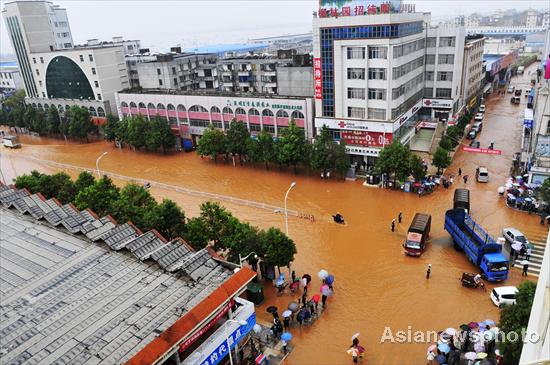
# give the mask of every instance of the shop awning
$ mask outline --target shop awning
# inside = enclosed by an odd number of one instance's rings
[[[533,126],[533,120],[534,118],[533,109],[527,108],[524,111],[524,126],[527,128],[531,129]]]

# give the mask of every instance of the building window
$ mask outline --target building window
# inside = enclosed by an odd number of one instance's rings
[[[40,70],[36,69],[36,74],[39,75],[40,75],[39,71]]]
[[[97,99],[100,100],[102,100],[102,97],[100,93],[97,94]]]
[[[365,109],[360,107],[348,107],[348,116],[349,118],[364,119],[365,115]]]
[[[383,120],[387,119],[386,118],[386,110],[381,108],[368,108],[368,119]]]
[[[45,92],[42,92],[42,97],[45,98],[46,98],[46,96]]]
[[[394,80],[399,78],[411,72],[424,65],[424,57],[422,56],[415,59],[400,66],[396,67],[393,68],[392,76]]]
[[[365,59],[365,48],[363,47],[347,47],[347,59]]]
[[[350,79],[357,79],[364,80],[365,78],[365,69],[363,68],[348,68],[347,71],[347,78]]]
[[[83,62],[84,60],[84,56],[83,55],[79,55],[80,61]]]
[[[436,97],[439,98],[450,98],[452,93],[452,89],[450,88],[436,88]]]
[[[423,91],[423,97],[428,98],[432,98],[433,96],[433,88],[424,88]]]
[[[349,88],[347,89],[348,99],[360,99],[364,100],[365,98],[365,89],[363,88]]]
[[[386,69],[382,68],[369,68],[368,72],[368,76],[369,80],[386,80]]]
[[[426,59],[425,63],[428,64],[435,64],[435,55],[432,55],[428,54],[427,56],[426,54]]]
[[[426,74],[426,81],[433,81],[434,79],[434,72],[432,71],[427,71]]]
[[[176,67],[172,67],[172,74],[175,75],[176,73]]]
[[[42,80],[39,80],[39,86],[42,86]]]
[[[163,83],[162,79],[159,79],[158,81],[160,86],[164,85],[163,84]]]
[[[36,58],[33,57],[33,63],[36,64],[37,62],[36,63]]]
[[[159,68],[157,68],[157,75],[161,75],[161,69]]]
[[[94,68],[91,69],[93,75],[96,75],[96,69]]]
[[[93,55],[91,54],[89,54],[89,61],[92,62],[93,62]]]
[[[387,57],[387,47],[369,46],[368,49],[368,58],[371,59],[386,59]]]
[[[71,48],[72,46],[72,44],[70,43],[64,43],[64,48]]]
[[[547,122],[546,135],[549,135],[550,133],[550,120],[549,118]]]
[[[428,37],[426,41],[426,47],[436,47],[436,37]]]
[[[408,55],[409,54],[416,51],[421,50],[425,48],[425,38],[424,40],[423,38],[416,41],[411,42],[396,46],[393,47],[393,58],[397,58]]]
[[[381,89],[369,88],[368,91],[368,99],[371,100],[386,100],[386,89]]]
[[[439,81],[452,81],[453,72],[438,72],[437,79]]]
[[[267,133],[273,133],[271,134],[275,133],[275,127],[272,125],[264,125],[263,127],[265,131],[269,132]]]
[[[439,46],[442,47],[454,47],[455,45],[455,37],[441,37],[439,42]]]
[[[43,57],[40,57],[40,61],[43,65],[44,61]]]
[[[249,128],[250,132],[260,132],[261,130],[261,125],[256,123],[249,123]]]
[[[438,63],[441,64],[453,64],[454,62],[454,54],[440,54],[439,56]]]

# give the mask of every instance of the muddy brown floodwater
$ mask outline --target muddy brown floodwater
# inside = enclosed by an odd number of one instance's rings
[[[60,168],[48,165],[47,160],[95,169],[95,160],[104,150],[110,153],[101,160],[101,170],[135,177],[282,206],[285,191],[293,180],[298,184],[288,197],[289,208],[314,215],[317,219],[314,223],[294,217],[289,217],[289,233],[298,245],[298,253],[292,267],[299,274],[310,273],[314,278],[310,294],[319,290],[318,270],[325,269],[335,275],[335,296],[329,299],[327,309],[313,325],[293,329],[295,348],[287,360],[287,364],[336,364],[349,363],[350,359],[346,352],[352,333],[361,332],[361,343],[367,348],[367,362],[373,364],[418,364],[424,362],[427,344],[403,344],[379,343],[386,326],[393,330],[440,330],[474,320],[499,319],[499,310],[491,304],[488,292],[462,288],[458,279],[462,272],[475,270],[464,255],[454,250],[448,233],[443,229],[444,212],[452,207],[452,189],[442,190],[421,198],[413,194],[363,187],[360,182],[323,181],[316,178],[264,169],[216,164],[192,154],[155,155],[115,149],[111,144],[100,142],[85,144],[66,143],[62,140],[22,137],[23,148],[15,151],[2,151],[0,162],[5,179],[9,181],[15,176],[36,169],[51,172]],[[472,177],[466,186],[471,189],[472,201],[471,213],[479,223],[495,236],[500,236],[503,226],[514,225],[532,239],[543,239],[547,232],[536,217],[508,209],[496,192],[509,173],[513,154],[520,148],[522,114],[526,101],[524,97],[520,106],[510,104],[508,95],[503,98],[493,95],[486,102],[487,110],[480,142],[484,148],[494,139],[496,148],[503,151],[501,157],[457,152],[447,174],[457,174],[458,168]],[[401,246],[409,223],[416,211],[432,214],[432,232],[427,251],[419,258],[404,257]],[[261,227],[276,226],[284,230],[283,216],[269,211],[222,202],[238,217]],[[184,208],[188,216],[196,215],[202,198],[155,187],[154,196],[173,198]],[[293,297],[288,293],[277,297],[271,287],[266,292],[266,302],[256,310],[260,319],[269,320],[265,307],[274,304],[283,309]],[[479,165],[488,166],[491,182],[482,185],[474,181],[475,169]],[[390,221],[403,211],[404,219],[394,234],[390,230]],[[348,224],[341,226],[333,223],[330,216],[337,211],[344,215]],[[513,269],[507,285],[516,285],[522,280],[519,270]],[[524,77],[513,79],[511,83],[525,88],[530,78],[527,71]],[[431,279],[425,280],[425,269],[430,262],[433,266]],[[44,159],[42,164],[26,157]],[[461,182],[455,181],[455,187],[465,185]],[[78,172],[67,170],[73,177]]]

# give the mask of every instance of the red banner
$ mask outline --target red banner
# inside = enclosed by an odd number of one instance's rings
[[[501,155],[502,151],[500,150],[495,150],[484,148],[476,148],[463,146],[463,151],[468,152],[480,153],[487,154],[497,155]]]
[[[391,144],[392,140],[392,134],[390,133],[377,132],[355,131],[341,131],[341,138],[347,145],[364,146],[378,147],[382,147],[386,145]]]
[[[314,89],[315,99],[322,99],[322,74],[321,59],[319,58],[314,58],[313,62],[314,64]]]
[[[197,340],[212,327],[227,313],[234,303],[233,300],[230,300],[213,319],[189,338],[182,343],[179,348],[179,353],[183,352],[191,345]]]

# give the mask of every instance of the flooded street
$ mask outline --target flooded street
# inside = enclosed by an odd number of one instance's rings
[[[325,181],[318,178],[279,172],[277,168],[267,171],[260,167],[254,168],[215,164],[194,154],[155,155],[115,149],[111,144],[100,142],[82,144],[22,136],[23,149],[13,151],[2,150],[1,165],[4,177],[9,182],[14,176],[36,169],[47,172],[60,170],[54,166],[24,157],[47,160],[95,169],[95,159],[105,151],[109,153],[100,161],[101,170],[134,177],[281,206],[286,191],[293,180],[298,184],[289,195],[288,208],[316,216],[315,223],[289,216],[289,234],[298,245],[298,254],[292,268],[299,274],[310,273],[314,278],[310,296],[319,290],[318,270],[325,269],[335,275],[335,296],[328,299],[328,308],[313,325],[293,330],[295,348],[287,360],[287,364],[341,364],[351,362],[346,352],[352,333],[361,332],[361,342],[367,350],[367,364],[417,364],[425,362],[426,344],[379,344],[386,325],[394,332],[412,327],[413,331],[440,330],[474,320],[499,319],[498,309],[490,302],[489,291],[462,288],[458,279],[463,271],[475,271],[475,267],[468,262],[465,255],[454,250],[449,234],[443,230],[444,212],[451,208],[453,188],[465,186],[457,178],[452,189],[442,189],[421,198],[414,194],[363,187],[360,182]],[[458,152],[446,174],[457,174],[458,168],[471,177],[466,186],[471,190],[472,216],[494,236],[499,237],[503,227],[511,225],[521,230],[531,239],[541,239],[548,232],[539,223],[538,217],[508,209],[496,191],[508,176],[514,152],[519,152],[525,97],[519,106],[510,104],[510,93],[503,97],[493,95],[488,99],[483,131],[480,136],[481,147],[487,147],[492,139],[496,149],[502,149],[502,155],[496,156]],[[405,257],[401,248],[409,224],[416,211],[432,214],[432,232],[427,251],[419,258]],[[260,227],[276,226],[284,230],[283,215],[260,209],[222,202],[238,217]],[[183,207],[187,216],[196,215],[202,198],[155,187],[152,191],[157,198],[170,197]],[[292,297],[288,294],[277,297],[272,289],[267,289],[265,304],[257,309],[258,317],[269,321],[270,315],[265,312],[266,304],[286,307]],[[490,174],[489,184],[475,183],[476,166],[487,166]],[[401,210],[404,215],[403,223],[392,234],[389,223]],[[512,78],[512,84],[525,89],[530,78],[530,67],[522,79]],[[521,283],[521,272],[514,268],[506,285]],[[342,226],[333,223],[331,215],[338,211],[345,217],[347,224]],[[426,266],[432,263],[432,277],[425,280]],[[73,177],[79,173],[75,170],[67,170]]]

